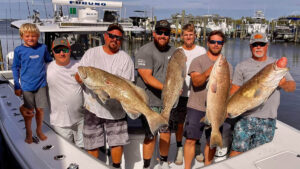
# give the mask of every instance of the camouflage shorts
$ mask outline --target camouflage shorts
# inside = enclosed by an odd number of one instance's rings
[[[236,123],[234,129],[232,146],[232,150],[240,152],[244,152],[248,150],[252,149],[258,146],[269,142],[273,139],[275,131],[276,121],[275,119],[266,119],[251,117],[244,117]]]

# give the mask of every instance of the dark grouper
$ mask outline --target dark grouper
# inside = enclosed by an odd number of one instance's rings
[[[205,117],[206,123],[210,124],[212,129],[211,133],[210,146],[210,147],[214,147],[217,146],[222,147],[223,143],[222,142],[222,136],[219,130],[220,126],[222,125],[226,118],[227,113],[226,111],[228,95],[229,95],[230,83],[230,71],[228,63],[225,57],[221,55],[220,55],[216,61],[210,74],[209,79],[207,86],[208,91],[207,94],[207,100],[206,115]]]
[[[186,74],[186,59],[187,59],[183,50],[183,49],[178,48],[172,55],[168,64],[166,77],[162,91],[163,105],[164,106],[163,111],[161,115],[168,121],[169,120],[170,112],[173,107],[175,103],[178,99],[180,95],[180,91],[182,90]]]
[[[105,103],[107,99],[114,99],[118,100],[121,104],[123,108],[130,118],[135,119],[140,116],[140,113],[144,114],[148,122],[151,131],[154,135],[155,132],[160,126],[168,124],[166,120],[147,106],[148,98],[144,90],[136,86],[130,81],[97,68],[80,66],[78,69],[78,73],[84,84],[90,89],[97,94],[100,100]]]
[[[287,62],[287,58],[283,57],[277,61],[266,66],[255,75],[242,86],[239,89],[229,100],[227,110],[229,117],[232,118],[236,117],[247,111],[252,109],[260,105],[265,102],[278,86],[281,79],[285,76],[288,71],[288,68],[286,68]]]

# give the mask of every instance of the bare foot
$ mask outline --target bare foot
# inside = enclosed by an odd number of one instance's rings
[[[25,142],[29,144],[31,144],[33,141],[32,136],[32,132],[31,134],[29,133],[27,134],[26,132],[26,135]]]
[[[47,136],[46,136],[41,132],[36,131],[36,133],[39,138],[39,139],[43,141],[47,139]]]

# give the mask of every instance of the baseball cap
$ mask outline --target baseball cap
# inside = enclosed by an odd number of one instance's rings
[[[170,25],[170,23],[166,20],[161,20],[156,23],[155,30],[164,29],[166,29],[170,31],[171,30]]]
[[[250,40],[250,44],[252,44],[256,42],[259,42],[268,43],[268,40],[266,34],[262,33],[254,33],[253,35],[252,33]]]
[[[70,45],[67,39],[62,38],[58,38],[54,40],[52,44],[52,49],[57,47],[60,46],[65,46],[69,48],[70,48]]]
[[[117,29],[118,30],[123,34],[124,33],[123,29],[121,25],[117,23],[112,23],[114,24],[110,24],[108,27],[107,31],[111,31]]]

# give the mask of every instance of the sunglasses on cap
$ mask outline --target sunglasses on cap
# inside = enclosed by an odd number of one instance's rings
[[[164,34],[166,36],[170,36],[170,31],[165,31],[157,30],[155,31],[157,35],[161,35]]]
[[[123,38],[123,36],[114,35],[110,33],[107,33],[110,39],[115,39],[116,37],[116,40],[122,40]]]
[[[210,40],[208,41],[210,44],[214,44],[217,43],[219,45],[223,45],[224,43],[224,41],[220,41]]]
[[[69,48],[57,48],[53,49],[54,53],[59,54],[62,50],[63,52],[64,53],[68,53],[70,51]]]
[[[253,47],[259,47],[257,46],[263,47],[267,44],[263,42],[256,42],[250,45]]]

